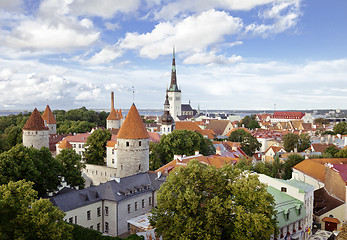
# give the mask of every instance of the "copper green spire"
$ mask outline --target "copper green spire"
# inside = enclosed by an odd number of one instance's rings
[[[177,92],[181,90],[178,89],[177,82],[176,73],[175,56],[175,49],[173,46],[173,52],[172,67],[171,78],[170,89],[169,87],[168,91],[172,91]]]

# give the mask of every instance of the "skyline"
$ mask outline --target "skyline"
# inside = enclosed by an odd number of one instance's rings
[[[174,45],[176,52],[177,81],[182,91],[182,103],[192,102],[192,108],[230,110],[273,110],[276,103],[276,109],[347,109],[347,77],[346,18],[347,2],[338,0],[327,3],[322,0],[313,1],[293,0],[231,0],[175,1],[145,0],[114,1],[100,0],[96,7],[91,0],[4,1],[0,1],[0,110],[17,109],[44,109],[47,104],[53,109],[70,109],[84,106],[90,109],[110,109],[110,91],[115,91],[115,107],[129,109],[133,101],[132,85],[135,89],[134,102],[139,109],[162,109],[165,98],[165,91],[170,82],[172,51]]]

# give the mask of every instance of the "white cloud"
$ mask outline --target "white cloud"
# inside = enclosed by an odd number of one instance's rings
[[[211,9],[217,9],[236,10],[240,10],[247,11],[252,9],[258,6],[265,5],[275,1],[276,0],[188,0],[190,1],[184,0],[178,0],[180,1],[175,1],[163,6],[160,10],[155,13],[155,19],[172,19],[179,15],[186,15],[191,12],[195,13],[199,13]]]
[[[22,2],[23,4],[22,0],[0,0],[0,9],[13,11],[20,10],[21,8]]]
[[[184,59],[183,63],[186,64],[227,64],[234,63],[238,62],[242,60],[241,56],[232,55],[231,57],[227,57],[223,55],[216,55],[216,52],[212,51],[210,52],[201,52],[195,53],[191,55]]]
[[[86,61],[87,64],[91,64],[96,65],[101,64],[108,63],[121,56],[122,55],[122,51],[114,46],[110,46],[103,48],[101,51],[93,55],[90,59]]]
[[[79,16],[83,15],[94,16],[99,16],[105,18],[112,18],[116,13],[120,12],[125,13],[129,13],[133,12],[137,10],[141,4],[141,0],[111,0],[113,1],[107,0],[98,0],[97,3],[93,0],[73,0],[69,6],[72,13]]]
[[[188,17],[181,21],[175,24],[168,22],[163,22],[156,25],[152,32],[144,34],[132,33],[127,33],[125,38],[120,43],[120,47],[126,49],[140,49],[140,55],[146,57],[153,58],[157,58],[158,56],[170,53],[172,45],[175,45],[178,52],[183,51],[190,51],[196,49],[204,49],[213,44],[223,41],[225,36],[239,33],[241,31],[243,24],[241,19],[232,17],[228,13],[212,9],[197,15]]]
[[[120,28],[120,25],[117,23],[107,22],[104,24],[107,30],[115,30]]]

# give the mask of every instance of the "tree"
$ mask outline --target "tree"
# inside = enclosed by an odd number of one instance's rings
[[[310,136],[306,133],[302,133],[301,135],[300,133],[298,144],[298,151],[301,152],[305,150],[310,147],[311,143]]]
[[[106,156],[106,147],[107,141],[109,141],[110,140],[112,135],[109,130],[105,129],[105,130],[101,129],[97,129],[87,138],[86,145],[85,155],[86,161],[89,164],[104,165],[105,161],[104,160]]]
[[[343,149],[339,151],[335,154],[336,159],[337,158],[347,158],[347,149]]]
[[[7,151],[10,149],[10,145],[7,140],[4,134],[0,134],[0,153]]]
[[[60,179],[59,177],[61,170],[61,164],[53,157],[48,148],[43,147],[43,148],[39,150],[32,147],[30,148],[24,147],[21,143],[6,152],[0,153],[0,184],[6,184],[11,181],[25,180],[35,182],[34,189],[38,191],[39,196],[44,196],[48,192],[54,191],[60,183]]]
[[[333,127],[333,131],[337,134],[339,134],[343,135],[347,134],[347,122],[340,122]]]
[[[249,115],[245,116],[242,120],[238,125],[241,127],[242,126],[249,129],[254,130],[252,129],[260,128],[260,126],[258,122],[258,121],[255,120],[255,115],[247,116]]]
[[[324,124],[329,124],[329,120],[325,118],[320,118],[322,117],[314,119],[314,123],[323,125]]]
[[[53,206],[51,202],[47,199],[41,199],[34,201],[37,197],[37,192],[32,188],[34,183],[23,180],[16,182],[11,181],[7,184],[0,186],[0,239],[8,240],[17,239],[53,239],[71,239],[71,233],[72,227],[63,221],[64,213],[57,208]]]
[[[84,179],[81,174],[82,170],[85,166],[81,161],[81,156],[78,154],[72,149],[63,149],[56,157],[56,158],[62,165],[61,175],[64,176],[66,182],[72,186],[77,188],[77,185],[80,189],[84,188]]]
[[[257,137],[252,136],[249,132],[247,132],[243,129],[239,129],[234,131],[229,135],[229,141],[236,142],[240,142],[241,144],[241,149],[249,156],[253,156],[253,155],[256,150],[260,150],[261,145],[256,138]]]
[[[297,150],[299,143],[299,135],[292,133],[288,133],[283,136],[283,143],[284,149],[288,152],[294,151],[295,147]]]
[[[261,239],[269,239],[271,235],[275,233],[276,229],[276,221],[273,217],[275,213],[274,210],[274,201],[272,195],[267,192],[265,186],[259,182],[257,175],[235,169],[230,165],[225,165],[220,169],[200,163],[195,160],[189,162],[187,167],[178,168],[174,173],[169,175],[166,181],[161,187],[157,196],[157,208],[152,209],[151,225],[156,227],[156,233],[166,239]]]
[[[324,153],[325,157],[330,158],[336,157],[334,156],[340,151],[334,146],[329,146],[325,149]]]
[[[21,144],[22,142],[22,128],[18,126],[14,126],[14,127],[10,129],[7,135],[7,140],[12,147],[18,144]]]
[[[304,159],[305,158],[298,154],[290,154],[288,157],[288,158],[283,165],[284,170],[284,174],[283,174],[282,178],[286,180],[287,179],[291,179],[292,177],[292,171],[293,173],[292,167],[304,160]]]
[[[151,170],[153,171],[161,167],[162,165],[162,163],[160,157],[160,151],[159,146],[160,148],[160,143],[149,142],[149,170]]]
[[[156,146],[151,149],[152,153],[150,156],[150,162],[157,162],[155,157],[159,156],[161,161],[160,165],[162,165],[172,161],[175,154],[180,155],[188,155],[186,156],[194,155],[196,150],[205,156],[215,154],[215,149],[211,141],[211,140],[205,138],[199,133],[187,130],[174,130],[173,132],[167,135],[164,135],[161,137],[159,145]]]

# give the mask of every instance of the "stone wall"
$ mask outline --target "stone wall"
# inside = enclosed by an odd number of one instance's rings
[[[23,145],[27,147],[33,147],[37,149],[42,149],[40,148],[45,147],[49,148],[49,131],[47,130],[36,131],[30,130],[23,130]]]
[[[83,174],[84,173],[93,181],[93,185],[99,185],[100,183],[104,183],[111,180],[115,179],[116,175],[116,169],[111,167],[96,165],[90,164],[86,164],[86,168],[84,169],[83,170]]]
[[[147,172],[149,169],[149,138],[145,139],[118,139],[117,142],[117,167],[116,165],[117,171],[117,177],[123,177],[130,176],[136,174],[140,172]]]
[[[118,129],[121,127],[121,120],[107,120],[106,123],[107,126],[105,127],[108,129],[113,129],[111,128]]]

